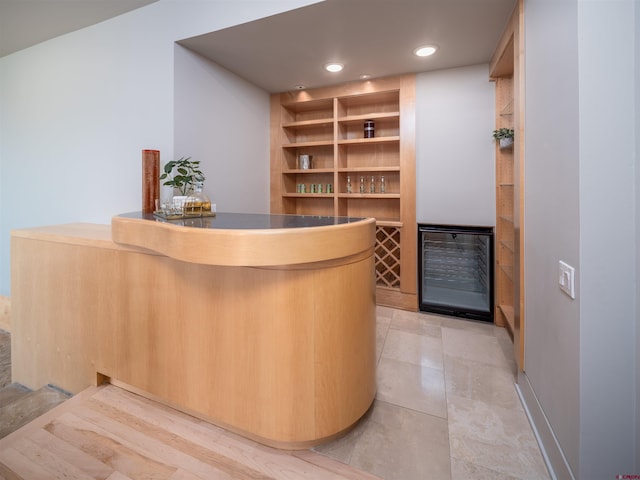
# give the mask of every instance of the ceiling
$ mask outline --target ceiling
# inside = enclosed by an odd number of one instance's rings
[[[242,77],[272,93],[293,90],[300,84],[309,88],[356,81],[362,73],[380,77],[404,73],[417,72],[488,63],[515,4],[515,0],[327,0],[322,2],[255,21],[177,42],[197,52]],[[413,55],[413,49],[424,44],[437,44],[440,50],[432,57],[420,58]],[[339,74],[330,74],[322,68],[327,62],[339,62],[346,66]]]
[[[378,77],[488,63],[517,0],[327,0],[313,5],[191,38],[182,39],[178,43],[200,54],[269,92],[278,92],[296,89],[299,84],[310,88],[360,80],[361,73]],[[0,57],[65,33],[91,25],[150,3],[157,0],[0,0]],[[413,55],[413,49],[423,44],[435,44],[440,48],[433,57],[420,58]],[[322,68],[328,62],[344,63],[345,69],[337,74],[330,74]]]
[[[151,3],[158,0],[0,0],[0,58],[10,54],[64,34],[87,27]]]

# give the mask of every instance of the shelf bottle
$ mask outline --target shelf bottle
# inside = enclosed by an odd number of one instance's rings
[[[360,185],[359,189],[360,193],[365,193],[365,189],[364,178],[362,175],[360,178]]]
[[[352,193],[352,186],[350,176],[347,176],[347,184],[346,189],[347,193]]]
[[[386,193],[386,188],[385,177],[383,176],[381,176],[380,183],[380,193]]]

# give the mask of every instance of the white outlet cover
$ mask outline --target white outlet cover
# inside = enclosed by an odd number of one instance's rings
[[[558,278],[558,282],[561,290],[574,300],[575,298],[575,268],[562,261],[559,261]]]

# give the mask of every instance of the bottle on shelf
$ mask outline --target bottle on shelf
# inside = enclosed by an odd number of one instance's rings
[[[386,189],[385,178],[384,176],[381,176],[380,183],[380,193],[386,193]]]
[[[364,123],[364,138],[373,138],[374,136],[374,121],[372,120],[366,120]]]
[[[364,178],[362,175],[360,178],[360,185],[359,189],[360,193],[365,193],[365,189]]]
[[[346,189],[347,193],[352,193],[352,186],[350,176],[347,176],[347,184]]]
[[[375,193],[375,180],[373,175],[371,178],[371,179],[369,191],[371,193]]]

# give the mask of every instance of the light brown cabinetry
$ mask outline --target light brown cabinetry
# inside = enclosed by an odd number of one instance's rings
[[[417,311],[415,189],[415,75],[394,77],[303,91],[274,94],[271,98],[271,212],[289,214],[370,217],[376,218],[376,279],[378,303]],[[365,139],[364,124],[370,120],[374,122],[374,137]],[[311,155],[311,168],[301,169],[300,155]],[[384,192],[381,186],[384,177]]]
[[[113,217],[112,225],[70,224],[12,231],[11,239],[12,283],[12,380],[34,389],[50,383],[75,394],[104,379],[262,443],[279,448],[302,449],[336,438],[352,427],[370,407],[376,392],[375,371],[376,360],[373,245],[375,228],[373,220],[297,228],[265,228],[270,219],[254,219],[254,228],[196,228],[127,215]]]
[[[501,326],[506,326],[513,335],[514,329],[514,262],[515,248],[514,225],[514,146],[502,147],[496,142],[496,261],[497,265],[496,274],[496,323]],[[496,78],[496,110],[499,112],[496,117],[496,129],[503,128],[513,128],[513,102],[512,77]]]
[[[495,82],[495,128],[514,128],[514,142],[510,147],[502,148],[496,142],[496,218],[495,321],[496,325],[506,327],[514,340],[514,349],[519,368],[524,370],[524,221],[524,111],[522,102],[524,89],[523,8],[522,2],[518,2],[499,44],[490,66],[491,79]]]

